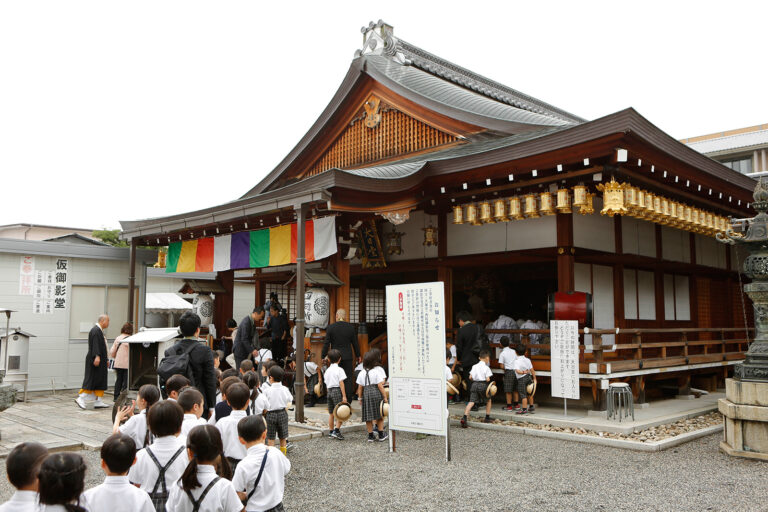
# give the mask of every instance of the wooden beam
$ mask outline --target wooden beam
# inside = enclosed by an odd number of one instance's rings
[[[575,283],[574,260],[574,252],[573,218],[572,214],[565,214],[559,213],[556,215],[557,257],[557,270],[558,292],[570,292],[574,291]]]
[[[437,269],[437,280],[444,282],[445,317],[446,327],[453,325],[452,285],[452,277],[453,269],[445,265],[440,265]]]
[[[216,281],[225,289],[225,293],[217,293],[214,302],[214,323],[218,333],[226,333],[226,323],[233,315],[234,276],[234,270],[217,272]]]
[[[614,326],[621,328],[626,327],[626,319],[624,305],[624,280],[623,249],[622,216],[614,216],[614,226],[615,254],[617,258],[617,262],[613,265],[613,293],[614,315]]]

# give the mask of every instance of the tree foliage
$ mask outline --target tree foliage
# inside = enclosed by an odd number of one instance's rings
[[[117,229],[112,230],[106,229],[101,230],[96,230],[92,232],[92,236],[96,238],[109,245],[117,247],[128,247],[129,243],[125,240],[121,240],[119,237],[121,230]]]

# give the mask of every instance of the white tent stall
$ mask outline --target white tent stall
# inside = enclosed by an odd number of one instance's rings
[[[192,304],[183,298],[176,294],[171,292],[151,292],[146,294],[145,307],[145,324],[147,327],[158,328],[171,326],[175,325],[174,315],[179,315],[192,309]]]

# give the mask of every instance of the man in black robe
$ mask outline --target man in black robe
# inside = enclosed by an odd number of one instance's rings
[[[341,359],[339,366],[346,372],[345,386],[347,399],[351,399],[354,394],[354,376],[355,358],[356,356],[358,363],[361,359],[360,349],[355,328],[353,325],[345,321],[346,312],[343,308],[336,311],[336,322],[328,326],[324,343],[321,354],[321,358],[325,359],[330,349],[337,349],[341,354]]]
[[[235,369],[239,369],[242,361],[258,354],[258,342],[257,327],[261,325],[265,315],[264,308],[260,306],[256,306],[250,315],[246,316],[239,324],[233,344],[233,352],[235,359]]]
[[[111,407],[101,400],[108,385],[108,361],[106,340],[104,332],[109,326],[109,316],[104,314],[99,316],[97,323],[91,329],[88,336],[88,351],[86,356],[84,380],[76,402],[80,408],[85,409],[88,402],[94,402],[94,408],[106,408]]]

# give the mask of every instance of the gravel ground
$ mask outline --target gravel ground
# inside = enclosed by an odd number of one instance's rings
[[[350,511],[370,510],[466,511],[494,511],[524,509],[584,511],[603,510],[652,510],[656,511],[707,510],[768,510],[765,499],[768,489],[764,463],[729,458],[717,450],[721,435],[712,435],[663,452],[641,453],[598,446],[497,432],[454,428],[452,432],[453,463],[444,463],[444,439],[398,433],[398,453],[389,454],[387,443],[365,443],[365,432],[349,432],[343,442],[321,438],[297,443],[290,457],[293,466],[286,482],[285,506],[288,511],[325,510]],[[87,486],[101,482],[97,452],[82,452],[88,461]],[[0,483],[0,498],[7,499],[11,492],[8,482]]]

